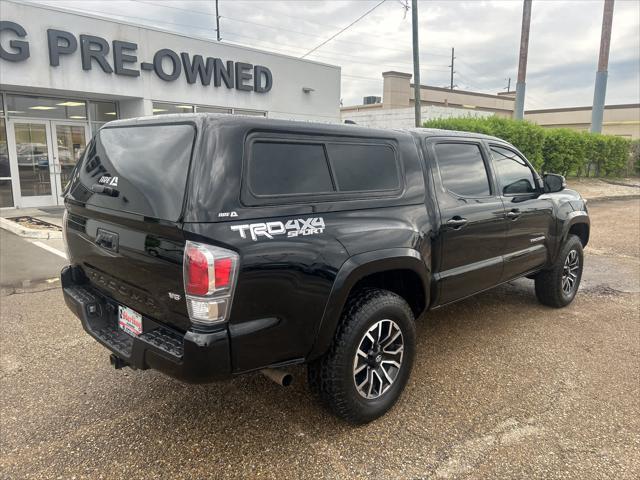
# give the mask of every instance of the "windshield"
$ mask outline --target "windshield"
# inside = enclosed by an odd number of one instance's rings
[[[165,220],[176,221],[180,217],[195,134],[195,127],[190,124],[172,124],[126,127],[102,128],[88,147],[84,161],[70,187],[69,194],[74,199],[93,205]]]

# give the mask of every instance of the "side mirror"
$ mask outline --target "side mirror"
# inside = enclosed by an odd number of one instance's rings
[[[544,190],[547,193],[552,193],[561,191],[566,188],[566,181],[564,176],[556,174],[546,174],[543,176]]]

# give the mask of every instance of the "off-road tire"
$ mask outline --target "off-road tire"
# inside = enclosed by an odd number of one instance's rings
[[[310,388],[333,413],[353,424],[362,424],[367,423],[383,415],[394,405],[400,396],[409,378],[415,354],[415,329],[414,316],[407,302],[399,295],[385,290],[369,288],[358,291],[347,302],[330,349],[324,356],[308,365],[308,379]],[[402,333],[403,345],[403,356],[401,365],[393,382],[378,398],[372,399],[365,398],[358,392],[354,379],[354,359],[363,337],[370,328],[381,320],[392,320]]]
[[[569,235],[562,247],[553,265],[548,269],[539,272],[535,278],[535,289],[536,295],[540,303],[547,306],[558,308],[566,306],[572,302],[578,290],[580,283],[584,264],[583,261],[583,249],[579,238],[574,235]],[[565,264],[572,250],[576,252],[579,263],[579,267],[577,271],[577,276],[573,287],[569,293],[563,291],[563,275],[565,271]]]

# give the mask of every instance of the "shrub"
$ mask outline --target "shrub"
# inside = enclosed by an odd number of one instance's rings
[[[603,166],[604,176],[621,176],[625,174],[630,152],[631,142],[629,139],[623,137],[602,135],[605,137],[608,144],[608,156]]]
[[[543,149],[543,157],[544,159],[542,171],[547,172],[553,172],[566,176],[572,173],[579,173],[583,169],[586,162],[586,156],[587,147],[584,134],[573,130],[558,128],[545,130]]]
[[[498,137],[512,144],[522,152],[538,171],[558,173],[566,176],[572,174],[589,176],[591,172],[596,176],[616,176],[627,172],[631,142],[623,137],[582,132],[563,128],[544,129],[530,122],[493,116],[484,118],[467,117],[430,120],[424,123],[423,127],[482,133]],[[640,161],[637,157],[640,146],[635,146],[636,157],[635,164],[640,171]]]
[[[594,176],[598,177],[603,176],[619,176],[625,173],[628,160],[631,143],[628,139],[616,136],[597,134],[589,134],[587,137],[587,152],[588,172],[593,171]]]
[[[631,142],[630,149],[629,172],[635,175],[640,175],[640,140],[635,140]]]
[[[543,153],[544,131],[542,127],[526,121],[517,121],[501,117],[493,116],[484,118],[471,117],[443,119],[436,119],[425,122],[423,126],[433,128],[481,133],[496,136],[516,146],[534,166],[537,169],[541,169],[543,162]]]

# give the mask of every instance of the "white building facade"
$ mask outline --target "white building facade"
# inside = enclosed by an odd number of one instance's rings
[[[339,122],[340,71],[338,67],[209,40],[201,39],[54,8],[2,0],[0,18],[0,208],[56,205],[61,203],[60,194],[80,154],[94,132],[106,122],[115,119],[167,113],[210,112],[329,122]]]
[[[352,121],[361,126],[376,128],[413,128],[415,125],[415,111],[413,107],[407,108],[376,108],[381,104],[375,104],[371,108],[367,105],[341,112],[343,121]],[[423,122],[436,119],[468,117],[486,118],[495,115],[491,112],[458,108],[429,105],[421,107],[421,118]]]

